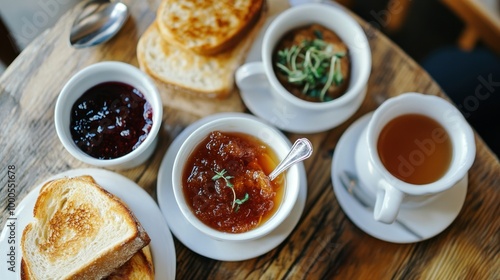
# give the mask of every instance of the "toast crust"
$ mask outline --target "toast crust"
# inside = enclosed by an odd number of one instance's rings
[[[128,261],[123,265],[116,270],[110,275],[105,278],[105,280],[143,280],[154,279],[154,266],[151,255],[150,246],[148,245],[139,251]]]
[[[163,0],[157,12],[157,18],[158,26],[163,38],[171,43],[201,55],[214,55],[220,53],[233,47],[245,36],[257,21],[266,0],[247,0],[231,1],[227,0],[217,1],[216,0],[208,1],[184,0],[186,1]]]
[[[23,232],[21,243],[23,255],[21,266],[21,279],[34,279],[41,278],[48,279],[49,275],[37,275],[34,271],[44,264],[48,267],[57,267],[57,265],[64,265],[66,261],[76,267],[69,269],[63,278],[80,279],[101,278],[109,274],[127,261],[139,250],[150,243],[150,238],[135,217],[120,199],[100,187],[91,176],[79,176],[81,177],[59,179],[48,182],[42,186],[33,211],[35,221],[27,225]],[[120,225],[126,227],[126,236],[111,236],[111,244],[104,244],[95,249],[96,253],[95,257],[81,260],[81,252],[92,246],[94,240],[107,237],[101,235],[110,233],[100,231],[107,225],[113,223],[118,218]],[[105,205],[94,205],[90,198],[94,198]],[[101,208],[105,208],[107,212],[103,213]]]

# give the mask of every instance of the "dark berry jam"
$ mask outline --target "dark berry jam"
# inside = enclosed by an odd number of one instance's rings
[[[107,82],[96,85],[88,90],[76,101],[71,110],[70,127],[72,137],[76,145],[83,151],[94,158],[103,159],[112,159],[120,157],[129,153],[135,149],[145,140],[151,129],[152,125],[152,108],[150,103],[145,99],[143,94],[137,89],[127,84],[119,82]]]

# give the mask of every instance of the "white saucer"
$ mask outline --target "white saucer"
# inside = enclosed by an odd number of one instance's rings
[[[396,243],[412,243],[428,239],[438,234],[447,228],[455,219],[459,213],[464,203],[467,190],[468,179],[467,175],[453,187],[449,189],[433,201],[428,204],[424,207],[413,209],[401,209],[398,216],[399,220],[403,221],[406,225],[417,233],[423,237],[421,239],[410,233],[395,223],[390,225],[375,221],[373,217],[373,212],[366,209],[358,202],[342,187],[338,174],[342,171],[349,171],[355,173],[354,153],[356,144],[364,127],[367,125],[373,113],[369,113],[356,121],[347,129],[341,137],[335,149],[333,157],[331,174],[334,191],[340,205],[351,221],[364,231],[374,237],[386,241]]]
[[[155,202],[148,193],[131,180],[119,174],[107,170],[99,169],[74,169],[58,174],[46,180],[46,181],[67,176],[72,177],[86,174],[92,176],[98,184],[124,201],[129,207],[140,222],[147,232],[151,239],[150,245],[153,258],[156,279],[175,279],[176,271],[176,257],[174,244],[172,236],[159,208]],[[24,229],[27,224],[33,220],[33,208],[38,196],[42,183],[33,190],[17,205],[15,213],[11,218],[17,218],[17,220],[7,220],[7,225],[10,221],[14,221],[16,225],[15,245],[16,249],[16,272],[9,272],[5,254],[0,264],[0,272],[2,280],[15,279],[20,279],[20,261],[22,256],[22,252],[20,248],[20,240]],[[9,247],[13,245],[8,243],[8,238],[10,234],[10,230],[4,226],[0,239],[0,252],[10,252]]]
[[[307,193],[307,183],[305,169],[302,163],[299,163],[299,171],[301,175],[301,186],[296,203],[290,215],[286,218],[282,224],[269,234],[259,239],[242,242],[224,242],[213,239],[201,233],[185,219],[177,204],[173,193],[171,175],[174,160],[177,152],[184,141],[195,129],[209,121],[219,118],[229,116],[244,116],[261,121],[257,118],[251,115],[239,113],[220,113],[203,118],[187,127],[174,139],[162,161],[158,174],[157,193],[160,208],[166,218],[172,232],[184,245],[193,251],[203,256],[213,259],[223,261],[240,261],[250,259],[265,254],[280,244],[292,231],[298,222],[303,211],[305,204]]]

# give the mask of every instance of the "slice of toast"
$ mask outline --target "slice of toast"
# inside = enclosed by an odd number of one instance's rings
[[[25,227],[21,241],[21,247],[23,255],[21,263],[21,279],[99,279],[109,275],[116,269],[124,264],[138,251],[150,243],[150,238],[135,217],[122,201],[99,186],[90,175],[71,178],[64,178],[51,181],[42,186],[33,211],[35,220]]]
[[[213,55],[229,49],[236,45],[246,34],[257,21],[262,8],[264,5],[264,0],[210,0],[206,1],[192,0],[185,0],[181,1],[173,0],[163,0],[157,12],[157,19],[159,31],[163,38],[173,44],[201,55]]]
[[[211,56],[198,55],[168,42],[162,37],[157,24],[158,20],[153,23],[143,34],[140,39],[137,46],[137,57],[141,69],[174,91],[198,97],[222,99],[226,98],[235,90],[234,77],[234,73],[239,66],[243,63],[247,53],[265,20],[265,8],[260,15],[257,23],[247,35],[233,48],[224,52]]]
[[[136,253],[132,258],[123,265],[116,270],[110,275],[103,279],[108,280],[152,280],[155,278],[154,271],[154,266],[150,250],[149,245]]]

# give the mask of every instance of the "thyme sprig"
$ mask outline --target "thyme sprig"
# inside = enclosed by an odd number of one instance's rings
[[[249,194],[245,192],[245,195],[243,199],[237,199],[236,197],[236,193],[234,189],[234,185],[229,180],[235,177],[226,175],[227,171],[224,169],[220,171],[213,171],[217,174],[212,177],[213,182],[214,181],[215,181],[222,178],[225,182],[227,187],[231,189],[233,193],[233,197],[232,208],[234,212],[238,212],[239,209],[242,204],[249,200]],[[236,205],[236,210],[235,208]]]
[[[344,79],[341,70],[341,59],[346,56],[344,52],[335,52],[333,46],[323,40],[323,36],[319,30],[315,30],[316,39],[310,40],[304,40],[301,44],[292,46],[278,51],[276,65],[287,78],[290,83],[302,86],[302,93],[315,98],[319,98],[320,101],[328,101],[326,93],[332,84],[340,85]]]
[[[235,199],[234,201],[237,205],[236,204],[236,209],[233,211],[238,212],[240,205],[241,205],[249,199],[249,194],[247,193],[245,193],[245,195],[243,199]],[[234,207],[234,204],[233,205]]]

